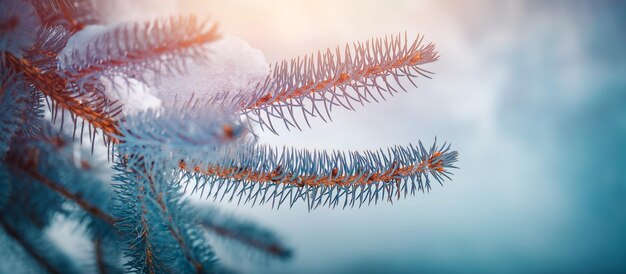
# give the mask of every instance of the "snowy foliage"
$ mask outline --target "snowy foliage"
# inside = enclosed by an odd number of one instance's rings
[[[232,267],[221,263],[210,239],[219,238],[239,249],[248,249],[274,259],[287,260],[293,252],[272,232],[249,221],[241,221],[214,208],[191,203],[188,195],[198,191],[203,197],[253,204],[292,205],[298,201],[306,202],[310,211],[321,205],[344,207],[396,200],[419,191],[429,191],[433,180],[441,184],[452,175],[458,155],[448,144],[398,146],[379,151],[311,151],[288,148],[277,149],[259,143],[254,130],[275,130],[277,120],[288,128],[300,127],[293,112],[300,112],[306,121],[315,117],[327,120],[334,108],[354,109],[353,105],[380,100],[403,89],[400,79],[414,80],[431,74],[422,67],[439,59],[434,45],[425,43],[423,35],[412,39],[406,34],[374,39],[272,65],[266,63],[262,53],[240,39],[221,32],[213,21],[192,16],[175,16],[136,22],[118,22],[106,19],[99,11],[106,10],[107,1],[25,0],[7,0],[0,3],[0,131],[0,250],[16,250],[15,256],[0,255],[0,266],[19,261],[27,271],[58,273],[77,273],[89,270],[100,273],[230,273]],[[67,254],[48,239],[45,231],[58,218],[75,221],[83,228],[92,250],[89,267]]]

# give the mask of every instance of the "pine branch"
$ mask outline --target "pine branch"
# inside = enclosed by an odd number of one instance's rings
[[[156,273],[161,267],[156,261],[158,260],[155,256],[156,251],[153,247],[149,239],[150,230],[150,226],[146,217],[142,216],[141,219],[141,231],[138,238],[145,242],[144,250],[143,250],[145,258],[143,261],[143,266],[137,269],[138,266],[130,265],[129,271],[137,270],[137,272],[146,272],[151,274]],[[147,209],[144,204],[141,208],[144,213],[146,213]]]
[[[198,209],[201,213],[198,217],[197,222],[208,231],[217,236],[226,240],[230,243],[236,243],[244,247],[249,250],[252,250],[267,256],[284,260],[290,259],[292,255],[292,250],[283,243],[275,233],[252,222],[248,221],[243,221],[231,216],[220,213],[217,208],[204,206]]]
[[[33,170],[25,170],[25,167],[19,167],[30,176],[34,178],[38,181],[52,190],[60,194],[67,199],[72,201],[78,205],[87,212],[96,217],[112,225],[116,222],[116,219],[111,216],[103,211],[99,208],[93,205],[79,195],[73,193],[68,190],[60,185],[50,180],[49,180],[39,173]]]
[[[84,49],[75,49],[60,60],[64,70],[62,74],[67,78],[79,81],[85,79],[98,78],[102,76],[109,78],[116,75],[129,75],[142,81],[146,71],[155,74],[179,72],[185,68],[185,64],[192,59],[196,62],[206,58],[204,46],[220,38],[217,29],[217,24],[210,24],[205,21],[200,23],[194,16],[184,17],[183,16],[143,23],[125,24],[107,31],[88,42]]]
[[[325,52],[281,62],[275,65],[273,71],[265,82],[259,83],[252,96],[230,95],[221,94],[217,96],[223,101],[238,100],[243,112],[252,120],[258,122],[261,126],[275,132],[271,119],[283,120],[288,130],[290,126],[300,128],[294,113],[295,109],[300,109],[306,122],[310,127],[308,117],[321,117],[325,122],[334,106],[354,110],[354,103],[363,104],[372,100],[377,102],[381,99],[385,99],[385,94],[393,95],[398,92],[397,86],[406,91],[401,83],[401,79],[408,79],[412,85],[417,86],[413,80],[419,76],[430,78],[431,73],[420,66],[439,60],[433,44],[423,45],[423,36],[419,36],[411,42],[405,32],[404,36],[400,35],[374,39],[345,46],[342,52],[338,46],[333,53],[329,48]]]
[[[25,101],[23,97],[24,93],[18,89],[24,85],[15,74],[11,73],[7,70],[0,71],[0,130],[3,134],[0,134],[0,158],[2,158],[9,149],[10,141],[19,129],[21,120],[22,112],[25,112],[27,105],[21,104]]]
[[[167,238],[163,236],[164,230],[161,222],[154,222],[155,229],[153,230],[148,219],[149,215],[158,215],[148,209],[149,204],[145,203],[145,188],[139,186],[131,176],[126,176],[120,175],[114,179],[121,182],[120,184],[115,186],[118,190],[120,195],[115,196],[118,200],[114,210],[121,220],[116,225],[127,245],[124,253],[130,259],[126,264],[128,272],[139,273],[157,273],[157,271],[166,271],[167,267],[161,262],[160,257],[162,250],[158,250],[153,247],[152,241],[161,238]]]
[[[166,109],[150,110],[125,117],[124,122],[120,129],[120,135],[118,139],[127,146],[143,147],[143,154],[150,154],[151,150],[160,151],[161,149],[176,150],[191,152],[206,149],[213,149],[218,146],[240,139],[246,135],[246,124],[236,116],[227,111],[208,108],[202,104],[196,105],[197,101],[190,100],[184,103],[174,104]]]
[[[9,150],[11,140],[18,135],[30,136],[36,133],[42,126],[43,112],[40,95],[27,89],[22,77],[9,69],[0,71],[0,133],[0,158],[3,158],[5,153]]]
[[[16,70],[22,72],[35,87],[52,100],[50,104],[53,114],[53,121],[58,117],[59,105],[63,116],[63,109],[69,110],[74,124],[74,136],[78,128],[79,118],[88,122],[90,138],[95,139],[96,129],[103,131],[106,145],[110,142],[119,143],[120,138],[126,141],[131,140],[138,144],[143,143],[175,144],[177,139],[181,144],[188,146],[195,144],[204,143],[226,142],[234,139],[246,132],[239,122],[234,122],[236,118],[230,118],[223,112],[212,112],[206,115],[199,115],[193,106],[187,109],[179,111],[168,110],[163,117],[161,113],[153,112],[143,113],[127,118],[128,124],[121,128],[115,118],[121,113],[121,105],[110,101],[96,86],[90,86],[83,87],[89,91],[87,95],[79,91],[65,90],[67,86],[72,84],[52,72],[42,73],[38,68],[33,66],[28,60],[15,57],[11,54],[6,54],[7,61]],[[136,126],[144,122],[158,123],[166,129],[174,129],[171,131],[154,131],[160,127]],[[192,137],[185,132],[176,127],[181,125],[179,121],[194,131],[201,130]],[[216,114],[226,117],[222,119],[212,118],[208,124],[205,119]],[[83,136],[84,126],[84,121],[80,128],[80,136]],[[209,135],[200,135],[200,133],[209,133]],[[91,133],[91,126],[95,128]],[[157,116],[162,117],[153,120]]]
[[[35,41],[32,46],[25,50],[23,58],[30,61],[29,62],[34,66],[40,69],[42,73],[55,72],[58,68],[58,63],[57,56],[65,47],[70,38],[72,37],[73,33],[60,26],[49,27],[43,26],[37,28]]]
[[[7,223],[1,216],[0,219],[0,227],[12,238],[21,246],[26,253],[30,256],[45,270],[50,273],[57,273],[59,274],[64,273],[59,269],[57,269],[34,247],[14,228]]]
[[[29,1],[42,24],[48,26],[61,26],[63,27],[71,32],[76,32],[82,30],[86,25],[97,23],[94,2],[89,0],[80,0],[76,1],[62,0],[29,0]]]
[[[79,273],[73,261],[65,254],[54,246],[49,240],[42,229],[25,218],[15,218],[14,214],[16,210],[9,210],[0,214],[0,233],[4,232],[9,237],[13,240],[12,243],[5,242],[5,244],[13,244],[24,252],[22,257],[21,251],[16,257],[23,259],[25,264],[30,263],[30,257],[39,268],[47,273]],[[15,259],[15,257],[8,257],[11,259]]]
[[[24,58],[19,58],[10,53],[6,53],[5,61],[15,70],[23,74],[32,85],[53,101],[50,106],[53,113],[53,120],[58,116],[58,107],[68,110],[74,123],[74,135],[77,131],[78,117],[94,127],[94,135],[90,134],[90,138],[95,138],[95,129],[103,130],[106,144],[111,141],[117,142],[116,136],[120,135],[115,118],[121,111],[121,105],[108,99],[93,81],[108,72],[117,73],[135,74],[132,70],[138,71],[149,70],[155,73],[161,70],[184,69],[185,57],[202,58],[202,46],[219,38],[215,24],[206,29],[206,23],[198,23],[195,17],[181,18],[172,18],[168,21],[157,21],[143,25],[136,24],[132,27],[123,26],[103,35],[92,42],[92,48],[103,50],[96,55],[88,49],[83,53],[75,50],[71,55],[73,63],[69,64],[67,55],[65,63],[69,69],[59,74],[49,68],[61,48],[67,42],[65,32],[53,29],[42,29],[35,45],[28,55],[33,60],[37,60],[39,66]],[[57,35],[49,40],[43,38]],[[105,44],[109,44],[104,49],[100,48]],[[81,127],[81,133],[84,129],[84,122]],[[152,36],[162,38],[156,40]]]
[[[278,206],[288,199],[291,206],[298,200],[306,201],[310,210],[322,204],[334,207],[338,205],[342,195],[344,200],[343,207],[374,202],[385,198],[391,202],[393,197],[400,198],[402,192],[406,196],[408,192],[408,181],[411,180],[410,191],[412,195],[418,190],[430,189],[430,175],[441,184],[445,178],[450,179],[450,169],[457,168],[452,164],[457,161],[458,153],[450,150],[450,146],[445,144],[439,148],[436,143],[427,151],[420,142],[418,147],[410,146],[406,148],[399,147],[391,148],[386,152],[380,151],[360,153],[354,152],[343,153],[339,152],[334,153],[301,151],[284,149],[279,151],[263,146],[245,145],[237,147],[230,147],[218,153],[217,161],[181,161],[179,165],[183,176],[190,182],[195,182],[194,191],[200,191],[203,196],[207,186],[211,186],[205,196],[217,199],[221,193],[220,201],[230,192],[229,202],[238,196],[238,202],[264,203],[271,202],[273,207]]]
[[[176,241],[183,253],[187,261],[189,261],[194,268],[196,273],[202,273],[206,272],[204,264],[195,258],[195,254],[191,248],[188,244],[177,225],[174,222],[173,218],[173,214],[168,207],[163,197],[163,192],[159,192],[156,187],[154,179],[152,176],[148,175],[147,179],[149,184],[150,190],[153,194],[157,196],[157,202],[161,209],[164,216],[169,223],[168,229],[170,233]],[[212,254],[209,255],[212,257]]]
[[[90,131],[92,127],[103,132],[107,144],[109,141],[118,142],[113,136],[119,134],[117,123],[114,118],[121,112],[121,106],[100,95],[97,90],[93,90],[88,94],[81,93],[66,89],[69,83],[57,74],[52,72],[44,73],[38,68],[34,66],[27,60],[8,53],[5,56],[8,64],[11,68],[23,75],[28,83],[32,85],[46,96],[52,99],[51,106],[54,122],[59,112],[59,106],[61,109],[61,114],[64,115],[63,109],[68,110],[74,123],[74,132],[76,132],[78,122],[77,118],[80,118],[88,122]],[[95,132],[90,137],[95,138]],[[84,126],[84,122],[81,131],[82,133]],[[63,116],[61,120],[63,123]]]
[[[96,262],[98,273],[102,274],[106,274],[107,272],[107,267],[104,260],[101,240],[97,237],[94,241],[94,247]]]
[[[14,176],[15,169],[3,162],[0,165],[3,171],[0,175],[0,180],[10,188],[9,198],[6,202],[8,206],[0,212],[0,225],[4,230],[25,253],[47,272],[56,273],[78,273],[71,261],[61,251],[56,249],[45,237],[44,230],[50,223],[53,216],[64,211],[60,206],[62,201],[57,194],[23,176]]]
[[[0,165],[0,212],[4,211],[5,208],[8,203],[12,193],[12,185],[10,182],[10,177],[9,172],[6,167],[5,165]]]
[[[212,251],[195,228],[193,223],[185,213],[186,205],[180,198],[179,188],[170,186],[167,182],[174,179],[162,171],[163,167],[141,157],[132,156],[121,159],[115,169],[119,172],[115,179],[120,183],[115,185],[121,195],[116,211],[122,219],[118,224],[119,229],[130,244],[127,254],[131,259],[128,264],[130,272],[145,272],[146,267],[151,270],[204,273],[212,270],[215,264]],[[137,231],[141,231],[140,237],[136,237]],[[149,259],[145,254],[151,254]],[[173,251],[170,247],[177,247]]]
[[[86,220],[87,227],[94,237],[101,237],[114,234],[112,225],[117,221],[105,209],[109,207],[108,198],[111,193],[106,189],[103,183],[96,179],[89,171],[89,164],[82,160],[80,168],[76,167],[73,156],[74,152],[69,140],[63,136],[52,133],[53,129],[47,125],[34,137],[21,136],[15,139],[5,160],[2,164],[7,165],[17,178],[26,179],[42,186],[46,191],[78,206],[81,210],[76,212],[77,219],[83,224]],[[26,185],[20,182],[18,186]],[[45,199],[39,202],[45,203]],[[67,211],[71,214],[75,211]]]
[[[7,161],[11,166],[23,172],[51,190],[57,193],[67,199],[75,203],[87,212],[92,215],[112,225],[116,222],[116,219],[100,209],[99,207],[95,206],[78,194],[72,192],[62,185],[47,178],[37,171],[38,161],[37,156],[40,152],[36,149],[33,149],[22,152],[26,155],[24,159],[9,158]],[[9,155],[14,157],[14,155]]]
[[[94,263],[95,269],[97,273],[102,274],[125,273],[118,265],[121,258],[118,245],[115,239],[108,239],[101,237],[95,237],[93,240],[94,248]]]
[[[6,202],[8,210],[3,211],[2,214],[7,221],[16,222],[23,222],[26,220],[31,223],[38,229],[43,229],[49,226],[52,221],[53,217],[59,213],[66,213],[62,207],[65,200],[62,196],[28,176],[22,175],[4,161],[0,164],[7,169],[7,173],[3,174],[3,179],[7,179],[5,182],[9,185],[10,191],[8,199]],[[23,194],[28,192],[28,196]]]

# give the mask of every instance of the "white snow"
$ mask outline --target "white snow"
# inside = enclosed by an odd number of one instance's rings
[[[123,113],[126,115],[131,115],[143,111],[159,109],[162,104],[162,100],[152,94],[152,89],[142,82],[135,79],[116,76],[111,81],[107,80],[104,80],[105,90],[106,95],[110,98],[118,101],[123,104]]]
[[[116,26],[93,25],[89,25],[72,35],[68,41],[66,45],[57,57],[58,62],[61,69],[65,69],[72,64],[79,62],[81,60],[71,60],[71,56],[74,51],[78,51],[80,56],[84,56],[85,51],[94,49],[88,49],[86,46],[88,43],[100,35],[114,28]]]
[[[189,61],[183,74],[157,76],[154,81],[146,83],[130,78],[124,79],[118,76],[114,77],[111,81],[103,79],[108,95],[124,104],[124,114],[131,114],[149,109],[159,108],[164,103],[190,98],[194,93],[196,98],[206,98],[217,93],[228,92],[251,91],[259,81],[263,81],[269,72],[269,66],[260,50],[251,47],[246,41],[231,35],[224,35],[221,39],[207,45],[208,53],[208,61],[204,62]],[[108,26],[95,25],[89,26],[78,32],[70,39],[58,58],[61,68],[65,68],[74,61],[66,60],[74,50],[83,51],[88,50],[85,46],[91,40],[112,28]]]
[[[161,107],[161,100],[153,95],[151,88],[147,84],[133,78],[120,76],[115,76],[111,78],[100,77],[105,87],[105,94],[113,100],[119,100],[123,105],[123,113],[127,115],[150,109],[156,109]],[[85,46],[91,41],[100,35],[114,28],[116,26],[90,25],[73,35],[68,42],[57,58],[60,66],[63,69],[80,60],[71,60],[72,51],[79,51],[79,56],[83,56],[84,51],[90,50]]]
[[[176,99],[185,100],[195,94],[194,98],[207,98],[217,93],[251,91],[259,81],[263,81],[269,73],[269,65],[261,51],[250,46],[246,41],[232,35],[224,34],[221,39],[207,45],[208,53],[208,60],[204,62],[189,61],[183,74],[146,77],[147,84],[133,79],[124,80],[120,77],[105,81],[107,95],[119,100],[124,106],[124,113],[129,114],[165,106]],[[178,2],[170,0],[149,0],[125,1],[116,0],[107,4],[101,12],[107,25],[101,25],[89,26],[78,32],[70,39],[58,58],[62,69],[79,60],[63,60],[75,50],[86,51],[88,42],[116,26],[125,22],[143,22],[165,17],[178,11]]]
[[[187,71],[182,75],[168,75],[159,77],[154,85],[156,95],[168,102],[175,98],[190,98],[194,93],[196,98],[206,98],[217,93],[247,91],[251,91],[259,81],[263,81],[268,74],[270,69],[265,57],[261,51],[251,47],[245,40],[227,34],[221,39],[208,45],[209,51],[208,62],[190,62],[187,67]]]

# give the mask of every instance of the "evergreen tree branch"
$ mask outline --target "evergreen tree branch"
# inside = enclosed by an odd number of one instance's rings
[[[29,61],[34,66],[40,69],[44,73],[57,71],[58,65],[57,55],[63,50],[67,44],[68,40],[72,37],[73,33],[60,26],[48,27],[50,26],[42,26],[37,29],[34,44],[24,52],[23,58]]]
[[[21,76],[8,69],[0,72],[0,133],[0,159],[3,158],[5,153],[9,150],[11,142],[17,135],[29,136],[35,134],[42,126],[43,112],[40,95],[27,89]]]
[[[200,191],[203,196],[207,186],[211,186],[205,196],[217,199],[221,193],[220,201],[230,192],[230,201],[238,196],[238,203],[243,202],[262,203],[271,202],[273,206],[278,206],[288,199],[290,205],[301,199],[307,201],[310,210],[322,204],[335,207],[343,195],[345,207],[349,205],[353,206],[357,201],[359,205],[385,198],[391,202],[394,196],[400,198],[402,192],[406,196],[408,192],[407,181],[411,181],[411,195],[417,190],[430,190],[430,175],[441,184],[445,178],[450,179],[450,169],[457,168],[452,164],[457,161],[458,153],[450,150],[449,144],[438,147],[436,143],[428,150],[420,142],[418,147],[410,146],[406,148],[399,147],[391,148],[386,152],[381,151],[360,153],[356,152],[340,153],[312,152],[283,149],[279,151],[263,146],[257,147],[253,144],[228,147],[217,153],[216,160],[199,161],[191,159],[192,162],[180,161],[179,166],[188,182],[195,182],[194,191]]]
[[[282,246],[273,244],[268,244],[263,242],[248,235],[239,233],[235,231],[229,229],[225,227],[218,226],[211,223],[206,222],[200,224],[208,230],[222,237],[227,238],[240,243],[248,247],[258,250],[262,252],[283,259],[291,257],[291,251]]]
[[[217,236],[226,240],[230,243],[236,243],[250,250],[256,251],[264,255],[285,260],[291,258],[293,251],[283,243],[275,233],[252,222],[239,220],[233,216],[229,216],[220,212],[217,208],[204,206],[198,210],[201,212],[196,221],[208,231]]]
[[[141,220],[141,229],[140,238],[144,239],[145,243],[144,252],[145,255],[144,264],[147,269],[148,273],[152,274],[157,272],[159,266],[155,261],[158,259],[154,258],[155,251],[153,248],[152,243],[148,240],[150,231],[150,227],[148,221],[146,217],[142,215]],[[148,209],[142,204],[142,211],[145,213]],[[143,197],[138,197],[141,199]]]
[[[69,110],[74,122],[75,133],[78,116],[96,129],[100,129],[110,141],[117,142],[116,135],[120,135],[115,118],[121,111],[121,105],[108,99],[91,83],[106,71],[132,73],[128,70],[148,70],[155,72],[163,68],[167,70],[182,69],[184,65],[176,66],[170,62],[185,60],[185,56],[198,58],[203,57],[202,46],[219,38],[216,23],[207,29],[205,23],[198,23],[195,17],[181,18],[172,18],[168,21],[158,21],[143,25],[137,24],[133,27],[123,26],[94,40],[93,46],[96,50],[108,43],[109,47],[103,49],[102,56],[95,57],[93,52],[87,50],[84,56],[78,51],[73,52],[71,61],[78,62],[65,66],[72,69],[57,74],[56,67],[50,67],[62,47],[66,44],[66,39],[51,39],[54,43],[42,38],[54,35],[65,37],[63,31],[44,28],[39,32],[37,43],[28,53],[28,58],[19,58],[12,54],[6,53],[5,61],[15,70],[23,74],[34,87],[52,100],[53,119],[58,113],[58,107]],[[151,36],[162,37],[156,42]],[[121,38],[130,39],[120,43]],[[30,60],[37,60],[37,65]]]
[[[121,263],[120,246],[118,243],[117,239],[102,237],[100,234],[92,238],[93,244],[93,252],[95,272],[102,274],[108,274],[125,273],[121,267]]]
[[[127,254],[131,259],[128,264],[130,270],[142,272],[145,267],[161,271],[188,272],[203,273],[212,271],[215,265],[212,251],[197,231],[190,217],[185,213],[186,203],[180,199],[179,188],[170,186],[167,180],[174,178],[165,174],[163,166],[158,165],[139,156],[123,157],[115,168],[120,172],[115,180],[119,182],[116,186],[121,194],[119,204],[116,211],[123,218],[118,225],[124,237],[128,239],[130,246]],[[148,251],[152,254],[153,258],[149,258],[144,255]],[[141,238],[136,237],[135,231],[141,231]],[[138,248],[143,248],[147,251],[139,252]],[[171,247],[177,247],[173,251]]]
[[[9,180],[10,180],[10,176],[6,166],[4,165],[0,165],[0,212],[2,212],[5,208],[8,203],[12,193],[12,185]]]
[[[98,273],[102,274],[106,274],[108,272],[107,269],[103,256],[103,248],[102,246],[101,239],[97,238],[95,239],[94,240],[94,249],[96,261],[96,265],[97,267]]]
[[[273,71],[264,82],[259,83],[250,96],[220,94],[215,97],[222,101],[235,101],[250,119],[259,123],[261,127],[276,132],[271,120],[276,119],[283,120],[288,130],[290,126],[300,128],[294,111],[299,108],[308,126],[308,117],[319,117],[325,121],[334,107],[341,107],[351,110],[355,109],[353,104],[357,103],[362,105],[366,102],[384,100],[386,94],[392,95],[398,92],[397,87],[406,91],[401,83],[401,79],[407,79],[412,85],[417,86],[413,79],[419,76],[430,78],[431,71],[424,70],[421,66],[436,61],[439,57],[432,43],[423,45],[423,36],[418,36],[411,42],[406,34],[373,39],[345,46],[342,51],[338,46],[333,52],[329,49],[322,53],[318,51],[317,55],[311,55],[290,60],[285,60],[273,66]]]
[[[322,92],[328,90],[333,90],[343,86],[349,86],[358,88],[357,83],[362,82],[366,79],[372,79],[380,77],[384,82],[389,75],[395,75],[401,69],[415,67],[416,72],[420,72],[416,66],[435,61],[439,59],[432,43],[424,47],[419,46],[423,37],[418,36],[411,47],[407,48],[407,41],[406,34],[403,41],[399,35],[395,37],[380,39],[379,38],[357,44],[351,49],[357,53],[352,57],[349,44],[345,48],[345,54],[343,58],[339,47],[333,54],[329,49],[324,53],[318,53],[317,58],[312,55],[293,60],[289,63],[285,60],[274,68],[274,77],[275,81],[284,83],[285,88],[276,90],[272,93],[269,93],[253,102],[247,109],[252,109],[274,104],[283,103],[307,96],[311,93]],[[386,86],[392,90],[391,85]],[[426,73],[421,75],[427,77]]]
[[[148,175],[147,178],[148,184],[153,195],[156,195],[157,199],[156,200],[161,209],[164,216],[168,223],[168,229],[170,233],[176,241],[180,247],[186,259],[192,264],[195,269],[196,273],[204,273],[203,265],[192,256],[190,249],[184,241],[177,227],[173,224],[173,219],[163,198],[164,193],[160,192],[156,189],[154,180],[152,176]]]
[[[90,214],[112,225],[116,223],[116,219],[96,206],[92,204],[78,194],[76,194],[59,184],[47,178],[37,171],[38,162],[36,158],[39,153],[35,148],[27,152],[27,159],[16,159],[10,158],[6,160],[11,166],[23,172],[51,190],[57,193],[67,199],[75,203]]]
[[[76,1],[62,0],[29,0],[29,1],[42,24],[48,26],[61,26],[72,32],[76,32],[81,30],[87,25],[96,23],[98,21],[96,17],[94,2],[89,0],[80,0]]]
[[[206,149],[213,149],[217,146],[232,142],[246,136],[246,124],[235,115],[223,110],[216,110],[201,104],[197,106],[195,101],[191,100],[179,105],[175,104],[165,109],[147,111],[126,116],[118,138],[124,144],[144,148],[144,154],[151,154],[152,149],[158,152],[165,147],[172,150],[178,150],[190,152]]]
[[[145,199],[145,189],[137,184],[130,176],[121,175],[115,178],[123,183],[117,185],[121,194],[115,197],[119,200],[116,206],[115,211],[120,220],[116,225],[127,245],[125,253],[130,259],[126,264],[128,272],[141,273],[154,273],[169,272],[164,264],[159,257],[161,251],[155,249],[152,244],[153,239],[159,239],[158,236],[164,233],[158,229],[152,230],[147,216],[156,214],[148,209]],[[156,222],[152,225],[156,227],[162,226],[161,222]],[[138,192],[136,196],[132,196],[134,192]]]
[[[59,269],[58,269],[50,263],[46,257],[41,254],[35,247],[20,234],[18,230],[14,228],[9,224],[0,215],[0,226],[6,233],[8,235],[18,243],[28,255],[29,255],[44,269],[50,273],[59,274],[64,273]]]
[[[48,125],[38,132],[36,137],[21,136],[15,139],[3,163],[10,167],[11,172],[20,173],[13,177],[24,179],[30,179],[56,195],[74,203],[88,215],[107,224],[109,230],[116,220],[102,208],[107,208],[107,199],[108,193],[101,182],[84,173],[88,172],[89,164],[82,160],[80,168],[76,167],[73,158],[74,151],[72,146],[67,146],[70,142],[62,135],[52,133],[53,129]]]
[[[8,221],[19,221],[28,220],[31,224],[38,229],[43,229],[49,226],[52,221],[53,217],[59,213],[65,213],[62,206],[65,200],[62,196],[46,187],[29,176],[24,176],[20,173],[15,173],[15,168],[13,168],[5,162],[1,163],[6,167],[8,172],[4,174],[4,178],[9,179],[5,182],[9,185],[11,191],[6,202],[7,206],[6,209],[10,208],[12,210],[6,210],[2,213]],[[27,193],[30,195],[24,195],[21,193]]]
[[[7,62],[10,67],[24,76],[27,82],[31,84],[46,96],[52,99],[53,121],[60,108],[70,111],[73,118],[76,132],[77,117],[81,118],[95,128],[101,130],[105,136],[109,141],[118,142],[114,135],[119,135],[119,131],[114,117],[118,115],[122,107],[104,97],[99,97],[95,92],[92,94],[86,94],[76,93],[66,89],[69,83],[57,74],[52,72],[43,73],[40,69],[32,65],[28,60],[14,56],[8,52],[5,56]],[[92,136],[95,138],[95,131]]]
[[[23,121],[22,117],[22,113],[26,111],[28,105],[23,104],[26,98],[24,98],[24,92],[19,88],[24,86],[16,75],[5,70],[0,73],[0,130],[3,134],[0,134],[0,158],[2,158],[9,149],[9,145],[11,140],[18,131]]]
[[[95,78],[102,76],[109,77],[120,74],[130,75],[141,80],[147,71],[156,74],[167,72],[183,71],[186,62],[192,59],[196,62],[206,58],[204,46],[220,38],[216,24],[209,25],[208,22],[199,22],[195,16],[184,17],[180,16],[167,19],[143,23],[125,24],[107,31],[88,42],[85,49],[75,49],[61,60],[64,69],[62,73],[65,77],[77,80]]]

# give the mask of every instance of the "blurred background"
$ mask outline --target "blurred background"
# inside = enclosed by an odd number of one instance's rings
[[[153,0],[124,4],[139,11],[133,17],[173,12],[209,14],[218,21],[224,32],[240,37],[263,52],[270,63],[346,43],[406,31],[409,35],[426,34],[426,40],[436,43],[442,59],[424,68],[436,72],[434,79],[418,79],[419,88],[389,99],[386,103],[367,105],[355,111],[335,110],[332,124],[315,119],[310,130],[260,134],[262,143],[321,149],[370,149],[418,142],[449,141],[460,153],[459,171],[444,187],[435,185],[430,193],[417,195],[398,202],[345,210],[323,208],[308,212],[305,204],[273,211],[269,206],[241,206],[225,203],[220,205],[243,217],[254,219],[273,228],[295,248],[295,257],[288,263],[268,263],[264,266],[242,265],[240,258],[222,258],[251,273],[435,273],[622,272],[626,271],[626,89],[626,1],[520,1],[484,0],[477,1],[355,0],[334,1],[253,0],[180,0],[154,4]]]

